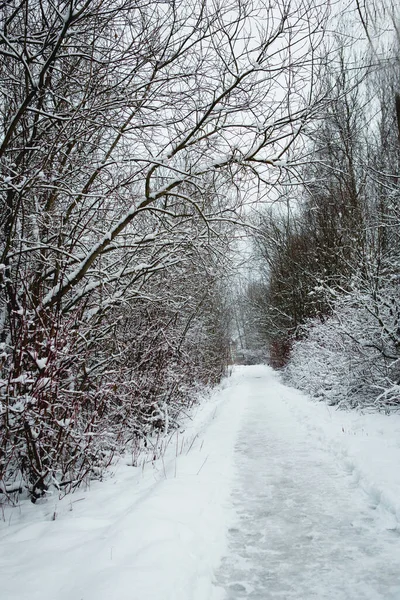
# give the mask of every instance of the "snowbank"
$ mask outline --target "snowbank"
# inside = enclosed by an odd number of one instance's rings
[[[20,507],[5,509],[0,527],[1,598],[11,600],[203,600],[211,594],[213,572],[223,554],[229,509],[228,505],[232,474],[234,441],[241,419],[242,404],[240,394],[234,391],[242,375],[238,371],[226,385],[221,387],[192,412],[192,420],[187,420],[184,428],[174,434],[162,459],[137,468],[128,465],[130,459],[120,461],[112,477],[102,483],[96,482],[90,490],[78,492],[59,501],[49,499],[35,507],[27,502]]]
[[[286,387],[283,396],[284,401],[289,405],[301,423],[306,426],[311,436],[320,440],[323,445],[336,455],[339,467],[345,469],[353,479],[354,484],[358,485],[368,494],[371,506],[376,509],[388,528],[400,531],[400,415],[365,412],[358,410],[341,410],[322,402],[313,401],[307,396],[292,388]]]

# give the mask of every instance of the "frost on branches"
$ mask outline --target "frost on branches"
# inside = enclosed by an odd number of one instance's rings
[[[374,298],[365,293],[349,294],[338,298],[332,315],[323,323],[319,320],[310,321],[304,328],[304,339],[294,342],[289,363],[285,370],[285,375],[291,383],[303,389],[317,399],[345,408],[371,408],[389,410],[398,409],[400,401],[400,307],[395,289],[380,289],[380,294]]]

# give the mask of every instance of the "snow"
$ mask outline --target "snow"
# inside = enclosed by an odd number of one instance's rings
[[[84,256],[80,257],[80,261],[77,267],[68,274],[65,274],[63,282],[56,285],[47,293],[42,302],[42,306],[47,306],[60,292],[64,288],[68,287],[71,282],[80,277],[83,272],[85,267],[97,253],[102,246],[107,245],[114,239],[117,234],[116,232],[121,230],[121,226],[125,223],[138,211],[133,205],[130,210],[124,214],[114,226],[102,236],[98,242],[94,244]],[[139,245],[153,241],[156,237],[156,233],[151,233],[146,235],[135,238],[129,243]],[[81,293],[94,289],[99,285],[97,281],[85,285]]]
[[[48,362],[48,358],[46,357],[44,358],[40,358],[42,359],[37,358],[36,361],[37,367],[38,365],[39,370],[44,370]]]
[[[185,428],[173,435],[162,459],[133,468],[130,456],[119,463],[113,476],[103,483],[95,482],[90,490],[77,492],[62,499],[48,499],[40,505],[23,504],[20,508],[7,508],[4,512],[4,522],[0,524],[0,562],[2,597],[8,600],[110,600],[201,600],[210,596],[214,571],[223,552],[233,469],[234,440],[240,423],[243,406],[239,380],[234,377],[226,388],[222,387],[194,411]]]
[[[399,527],[400,515],[400,475],[397,468],[400,463],[400,414],[391,414],[336,410],[322,402],[313,402],[296,390],[286,391],[286,398],[298,420],[307,430],[309,436],[320,441],[334,456],[341,468],[351,476],[353,482],[367,494],[374,505],[382,511],[385,519],[392,523],[392,527]]]
[[[114,466],[114,474],[103,482],[94,482],[89,490],[81,490],[60,500],[48,498],[35,506],[28,503],[4,509],[0,530],[1,597],[10,600],[221,600],[285,598],[300,600],[381,600],[400,598],[399,518],[400,514],[400,416],[336,411],[322,403],[315,403],[299,392],[281,384],[279,376],[266,366],[236,367],[231,378],[195,409],[180,431],[170,434],[170,440],[161,459],[134,467],[128,455]]]
[[[400,420],[392,417],[384,422],[379,415],[357,415],[353,413],[333,413],[323,405],[314,405],[308,398],[281,384],[278,377],[262,369],[252,368],[251,396],[238,437],[236,454],[237,476],[232,495],[236,515],[228,533],[229,549],[216,576],[220,594],[215,593],[214,598],[264,600],[271,598],[317,600],[400,599],[400,561],[398,520],[382,499],[381,489],[398,495],[400,478],[398,473]],[[363,478],[354,475],[363,472]]]

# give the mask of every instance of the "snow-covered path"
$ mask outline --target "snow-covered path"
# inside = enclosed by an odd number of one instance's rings
[[[63,499],[49,499],[33,507],[28,503],[4,510],[0,528],[0,598],[6,600],[254,600],[400,600],[400,415],[364,415],[334,411],[281,384],[278,375],[266,366],[239,367],[210,398],[196,408],[181,430],[173,433],[163,458],[133,468],[128,457],[118,463],[111,478]]]
[[[376,505],[372,500],[337,462],[334,455],[323,447],[320,440],[311,435],[305,424],[298,421],[293,410],[293,393],[278,382],[277,378],[259,369],[253,369],[253,377],[249,369],[247,380],[247,406],[236,444],[237,479],[232,497],[238,520],[229,530],[229,550],[217,575],[217,580],[226,592],[220,596],[230,600],[242,598],[262,600],[277,598],[299,600],[357,600],[400,599],[400,531],[396,528],[387,528],[380,518],[376,518]]]

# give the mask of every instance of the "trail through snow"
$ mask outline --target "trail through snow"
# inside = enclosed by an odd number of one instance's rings
[[[400,599],[400,530],[376,514],[377,504],[358,485],[336,459],[307,428],[306,423],[300,423],[293,410],[293,401],[298,400],[298,395],[279,383],[276,377],[267,375],[263,370],[253,369],[253,378],[249,369],[247,407],[236,443],[236,458],[237,476],[232,498],[237,515],[236,521],[229,530],[229,550],[217,575],[217,581],[226,592],[220,596],[230,600],[244,598],[259,600],[276,599],[357,600]]]
[[[23,503],[19,508],[6,508],[0,528],[0,600],[251,600],[400,600],[400,417],[340,412],[310,401],[307,397],[281,384],[278,375],[265,366],[237,367],[229,380],[196,410],[181,431],[175,433],[161,461],[146,463],[143,468],[128,466],[128,459],[119,463],[112,478],[61,500],[47,500],[38,506]]]

